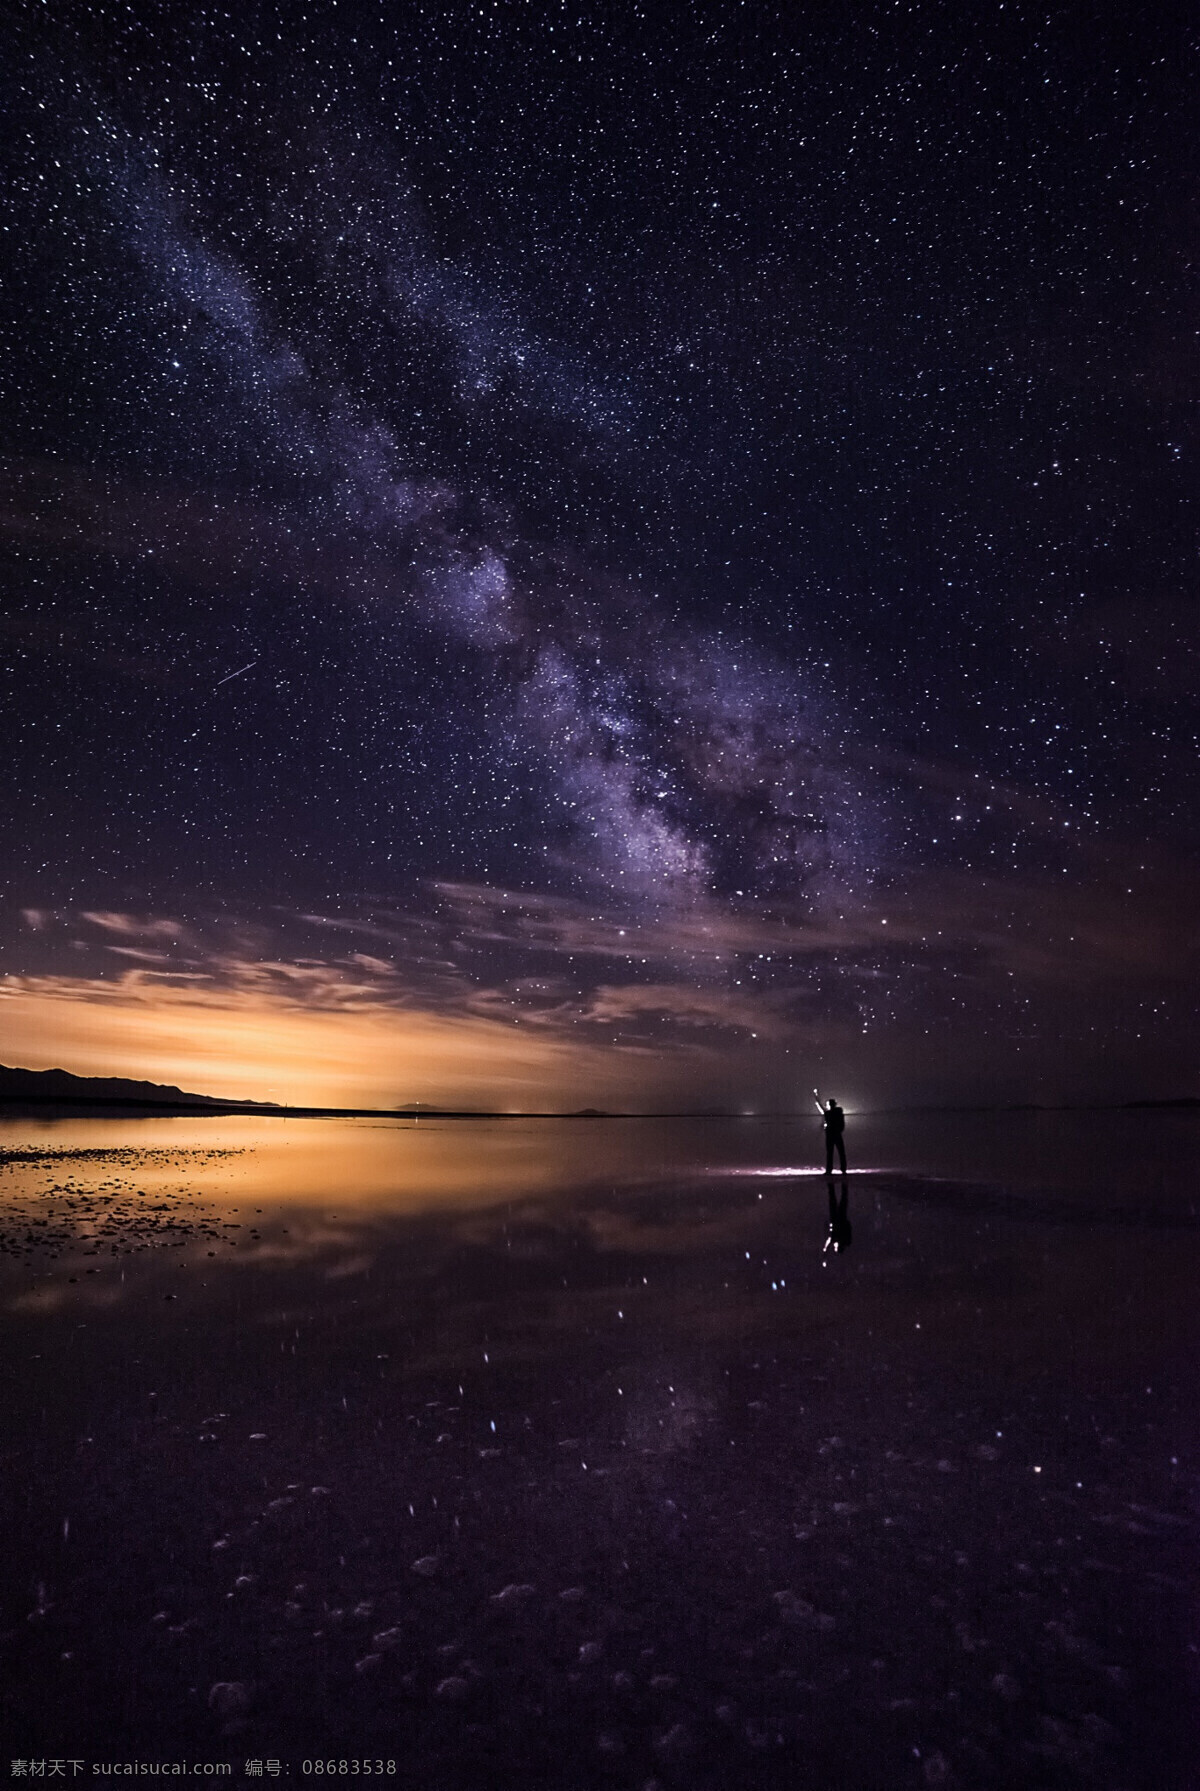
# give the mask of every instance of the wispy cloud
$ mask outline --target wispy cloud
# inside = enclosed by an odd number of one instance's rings
[[[156,938],[183,942],[189,939],[188,929],[182,921],[166,917],[145,917],[119,911],[101,911],[83,910],[78,917],[83,921],[106,932],[137,938]]]

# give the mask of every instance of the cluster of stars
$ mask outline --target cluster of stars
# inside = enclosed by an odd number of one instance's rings
[[[9,382],[4,540],[7,674],[18,735],[10,801],[14,895],[27,904],[187,897],[227,906],[397,899],[445,878],[514,886],[659,927],[752,904],[810,930],[805,952],[725,952],[731,991],[771,978],[807,1002],[821,928],[856,931],[821,959],[820,987],[894,1027],[928,1001],[931,940],[957,939],[937,963],[946,1002],[993,1022],[1013,980],[993,941],[1025,932],[1041,890],[1100,890],[1129,837],[1190,838],[1195,730],[1177,701],[1191,677],[1189,435],[1182,395],[1160,369],[1186,347],[1179,265],[1168,231],[1182,141],[1166,27],[1113,19],[1093,32],[1017,4],[967,23],[930,4],[871,5],[839,24],[769,18],[753,6],[703,8],[683,19],[561,6],[271,7],[166,17],[133,1],[24,20],[10,68],[10,292],[0,329]],[[925,926],[877,919],[894,889],[927,910]],[[962,892],[971,875],[987,882],[986,926]],[[654,951],[623,974],[662,977]]]

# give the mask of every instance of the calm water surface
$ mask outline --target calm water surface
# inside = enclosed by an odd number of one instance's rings
[[[606,1175],[621,1182],[658,1176],[676,1178],[734,1166],[812,1171],[823,1168],[820,1122],[815,1114],[796,1119],[551,1121],[513,1120],[463,1122],[359,1120],[0,1118],[0,1151],[147,1149],[190,1152],[191,1186],[219,1199],[227,1191],[287,1202],[322,1203],[337,1195],[348,1205],[388,1208],[423,1203],[472,1204],[573,1187]],[[1005,1182],[1015,1189],[1070,1188],[1105,1194],[1150,1186],[1186,1194],[1200,1186],[1200,1111],[850,1114],[850,1169]],[[212,1151],[237,1152],[239,1161],[204,1162]],[[172,1182],[167,1169],[146,1172]]]
[[[848,1198],[834,1238],[813,1121],[452,1122],[10,1119],[0,1126],[0,1291],[6,1370],[0,1683],[12,1757],[150,1758],[279,1759],[297,1777],[314,1756],[395,1760],[394,1782],[417,1785],[1191,1786],[1197,1781],[1196,1376],[1200,1115],[1028,1114],[850,1116]]]

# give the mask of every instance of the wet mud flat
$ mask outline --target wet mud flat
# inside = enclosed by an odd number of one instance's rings
[[[243,1223],[215,1214],[211,1202],[197,1195],[188,1178],[200,1166],[238,1157],[241,1151],[220,1148],[183,1153],[169,1149],[126,1146],[70,1148],[28,1146],[0,1150],[0,1257],[42,1272],[65,1260],[88,1276],[100,1273],[89,1261],[107,1256],[119,1257],[142,1251],[181,1248],[202,1239],[216,1246],[232,1246]],[[73,1284],[78,1282],[78,1271],[67,1278]],[[143,1180],[166,1185],[141,1186]]]
[[[830,1254],[825,1183],[747,1178],[575,1189],[479,1211],[397,1213],[205,1203],[180,1152],[147,1194],[144,1165],[95,1159],[27,1165],[2,1275],[5,1397],[0,1705],[9,1756],[259,1760],[394,1759],[397,1783],[427,1786],[1190,1786],[1198,1782],[1195,1300],[1200,1238],[1185,1209],[1028,1202],[993,1190],[886,1175],[850,1177],[851,1248]],[[38,1227],[70,1182],[87,1224]],[[139,1220],[99,1242],[101,1212]]]

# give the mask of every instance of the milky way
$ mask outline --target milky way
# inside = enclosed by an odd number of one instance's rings
[[[1172,936],[1193,887],[1192,333],[1185,301],[1184,102],[1173,22],[1006,8],[982,21],[936,6],[856,8],[837,26],[722,6],[675,20],[558,9],[258,9],[244,18],[137,6],[29,12],[12,35],[2,549],[13,744],[5,937],[10,978],[112,977],[111,951],[144,952],[149,975],[238,979],[251,961],[327,962],[305,927],[345,929],[390,979],[447,1009],[490,1003],[611,1038],[612,1012],[663,1041],[702,1016],[716,1040],[824,1050],[858,1083],[945,1091],[957,1073],[1026,1095],[1070,1049],[1072,1091],[1112,1092],[1143,1061],[1157,1077],[1189,1078],[1195,1003]],[[131,915],[123,944],[85,916]]]

